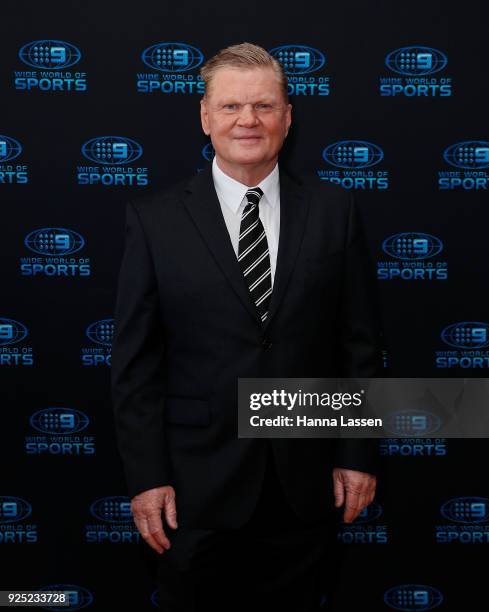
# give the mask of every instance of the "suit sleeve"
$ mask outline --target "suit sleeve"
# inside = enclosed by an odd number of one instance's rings
[[[115,326],[112,350],[111,386],[117,443],[122,460],[128,490],[130,497],[149,489],[170,484],[170,467],[165,444],[163,410],[165,387],[163,363],[165,346],[157,284],[153,262],[138,212],[130,201],[126,209],[125,248],[119,273],[115,313]]]
[[[348,192],[349,207],[346,237],[343,285],[341,328],[342,374],[345,378],[354,377],[363,378],[383,376],[381,349],[379,305],[377,300],[374,269],[367,250],[364,232],[352,192]],[[338,440],[335,462],[336,466],[375,474],[378,470],[378,445],[376,439],[345,439]]]

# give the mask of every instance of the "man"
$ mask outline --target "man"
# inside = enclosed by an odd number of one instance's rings
[[[327,539],[326,531],[334,522],[333,492],[337,508],[344,505],[344,521],[351,522],[374,498],[376,481],[372,448],[360,440],[282,439],[237,439],[237,377],[319,377],[379,375],[380,363],[377,332],[364,245],[351,196],[338,187],[329,185],[311,188],[295,182],[277,166],[278,155],[292,123],[286,77],[280,64],[260,47],[245,43],[222,50],[201,68],[206,93],[201,101],[202,130],[210,137],[216,154],[211,165],[188,181],[128,204],[126,244],[119,279],[112,364],[113,399],[119,446],[124,465],[135,523],[146,542],[160,554],[160,607],[166,610],[239,609],[239,605],[300,612],[319,606],[320,564]],[[238,577],[237,562],[247,570]]]

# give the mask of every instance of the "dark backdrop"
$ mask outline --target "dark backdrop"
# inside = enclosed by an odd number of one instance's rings
[[[393,376],[487,376],[483,345],[447,346],[440,334],[453,323],[489,322],[486,292],[488,211],[484,164],[488,106],[487,29],[482,2],[458,4],[456,12],[442,2],[248,3],[152,2],[21,3],[2,9],[0,85],[1,114],[0,140],[12,155],[23,149],[13,160],[0,159],[0,188],[3,210],[2,255],[3,295],[0,316],[15,322],[4,321],[2,340],[15,328],[20,341],[5,345],[2,356],[1,503],[0,539],[2,558],[1,588],[36,589],[59,584],[74,591],[72,610],[87,604],[96,609],[151,609],[155,586],[153,553],[132,529],[125,488],[115,443],[109,394],[110,322],[96,323],[113,317],[117,275],[123,248],[125,201],[147,192],[160,189],[203,168],[206,140],[200,128],[196,68],[180,73],[195,83],[185,91],[138,91],[138,74],[156,74],[155,83],[172,80],[142,62],[141,53],[153,44],[177,41],[195,47],[207,58],[224,46],[248,40],[268,48],[305,45],[326,58],[320,70],[291,76],[313,79],[306,95],[292,92],[293,126],[280,162],[294,173],[320,183],[320,171],[343,171],[322,158],[324,148],[340,141],[365,141],[380,148],[384,158],[366,170],[388,173],[388,188],[354,188],[365,223],[373,262],[414,265],[425,277],[378,279],[385,333],[385,359]],[[325,572],[325,608],[333,610],[386,609],[389,602],[407,610],[421,610],[443,598],[439,608],[457,610],[461,600],[474,611],[485,593],[480,555],[487,550],[488,487],[485,440],[396,439],[379,442],[383,473],[376,504],[353,527],[341,526],[331,566]],[[122,166],[147,169],[147,185],[79,184],[80,166],[105,167],[84,157],[81,146],[91,139],[108,135],[129,138],[142,148],[141,158]],[[63,69],[59,88],[49,75],[38,83],[41,69],[28,66],[18,55],[23,46],[41,40],[65,41],[81,52],[77,63]],[[429,75],[428,95],[413,95],[417,88],[385,64],[387,54],[404,47],[430,47],[437,61],[448,60],[445,67]],[[442,157],[448,146],[467,141],[479,141],[480,183],[440,190],[438,172],[463,172]],[[440,251],[423,259],[399,259],[383,249],[384,239],[401,233],[429,234],[429,248]],[[85,245],[71,255],[67,273],[47,260],[55,233],[65,237],[67,229],[80,235]],[[396,96],[380,94],[380,78],[401,80],[401,90]],[[454,351],[453,367],[437,367],[437,351]],[[40,42],[36,53],[30,46],[30,61],[58,53]],[[340,600],[334,601],[326,586],[329,572],[339,588]],[[432,279],[426,269],[430,263],[446,272]],[[480,347],[480,362],[462,350]],[[39,233],[25,243],[26,236],[43,228],[63,228]]]

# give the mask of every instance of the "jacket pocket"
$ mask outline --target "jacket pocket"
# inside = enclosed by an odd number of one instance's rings
[[[174,424],[200,426],[208,426],[211,421],[211,415],[209,401],[205,400],[184,397],[168,396],[164,402],[164,416],[166,422]]]

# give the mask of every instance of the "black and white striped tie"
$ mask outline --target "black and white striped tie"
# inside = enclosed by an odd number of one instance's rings
[[[238,259],[253,300],[256,305],[262,321],[265,322],[268,314],[268,306],[272,290],[270,260],[267,240],[263,225],[259,217],[259,202],[264,192],[258,187],[254,187],[246,192],[245,196],[248,202],[244,208],[241,220],[238,251]]]

